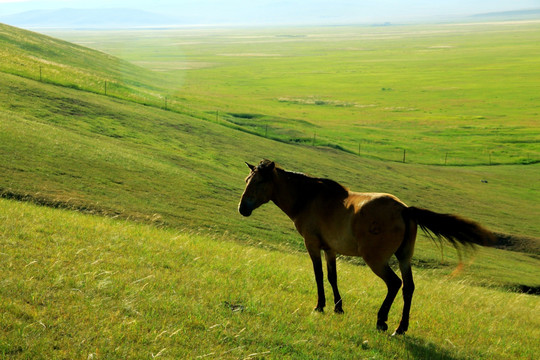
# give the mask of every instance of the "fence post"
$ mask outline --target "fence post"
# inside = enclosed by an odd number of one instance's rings
[[[104,86],[104,93],[106,97],[107,95],[107,81],[105,81]]]
[[[39,71],[39,81],[42,82],[42,67],[40,64]]]
[[[403,149],[403,163],[407,162],[406,161],[406,149]]]

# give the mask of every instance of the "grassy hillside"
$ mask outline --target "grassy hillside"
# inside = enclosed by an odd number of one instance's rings
[[[0,199],[0,266],[3,270],[0,291],[0,357],[12,359],[90,358],[94,359],[189,358],[230,359],[248,358],[283,359],[468,359],[535,359],[540,350],[537,339],[540,335],[540,297],[474,287],[466,280],[457,281],[447,276],[434,275],[428,270],[415,270],[417,289],[413,303],[410,332],[408,336],[393,338],[375,331],[376,312],[384,296],[384,285],[368,269],[339,261],[338,268],[346,315],[313,313],[315,290],[310,261],[305,254],[267,250],[232,242],[220,236],[212,238],[125,221],[97,217]],[[390,314],[391,327],[398,323],[402,304],[398,299]]]
[[[0,165],[3,175],[0,179],[0,191],[7,197],[32,199],[39,203],[143,220],[178,228],[197,229],[220,233],[228,232],[234,238],[274,245],[286,244],[294,249],[301,249],[303,245],[288,219],[273,206],[266,206],[251,219],[242,219],[236,212],[236,205],[243,188],[247,170],[242,161],[255,162],[264,157],[271,158],[288,168],[338,180],[350,188],[361,191],[381,191],[394,193],[408,203],[444,212],[453,212],[478,220],[496,231],[535,238],[540,231],[535,217],[539,196],[538,189],[533,186],[538,174],[538,165],[513,167],[437,168],[408,164],[385,164],[338,151],[308,146],[290,145],[255,136],[193,117],[104,96],[0,73],[0,127]],[[431,262],[440,263],[440,256],[430,243],[426,243],[426,253]],[[526,282],[535,286],[534,277]]]
[[[271,206],[256,221],[240,219],[236,212],[236,205],[243,188],[247,169],[242,161],[255,162],[264,157],[273,158],[287,168],[335,179],[355,190],[393,192],[409,203],[448,212],[456,212],[478,220],[498,231],[534,237],[539,231],[534,216],[537,207],[538,189],[531,187],[538,173],[538,165],[512,167],[440,168],[403,164],[384,164],[337,151],[278,143],[194,118],[74,90],[50,85],[5,74],[0,74],[1,157],[2,176],[0,186],[5,192],[44,198],[45,202],[138,218],[151,218],[177,227],[216,228],[220,231],[247,232],[253,234],[252,222],[261,222],[262,237],[298,243],[288,220]],[[276,233],[276,222],[285,228]],[[515,177],[515,171],[520,171],[520,179]],[[493,206],[495,198],[500,205]]]
[[[540,195],[537,185],[540,164],[499,166],[443,167],[378,161],[330,148],[279,142],[232,128],[221,119],[211,122],[208,113],[143,105],[126,96],[108,96],[71,85],[65,86],[6,70],[0,73],[0,197],[116,218],[112,219],[0,199],[0,267],[5,271],[0,288],[0,356],[11,358],[269,358],[387,358],[498,359],[513,358],[532,359],[538,352],[538,297],[507,292],[524,286],[539,287],[539,256],[486,248],[466,258],[467,267],[454,278],[450,277],[458,261],[454,250],[441,250],[421,236],[413,265],[418,287],[410,336],[393,340],[372,330],[376,311],[384,295],[384,285],[365,267],[350,259],[340,259],[339,274],[345,299],[346,317],[312,314],[314,287],[310,262],[289,219],[271,204],[263,207],[246,220],[235,210],[248,172],[243,162],[271,158],[287,168],[337,180],[354,190],[392,192],[409,204],[473,218],[494,230],[515,236],[535,238],[540,232],[537,218]],[[1,61],[33,57],[31,49],[20,55],[16,48],[9,47]],[[77,81],[77,71],[92,73],[94,67],[78,64],[66,80]],[[400,301],[391,313],[392,325],[398,322]],[[17,31],[27,42],[39,35]],[[50,52],[60,51],[44,37]],[[67,54],[66,67],[74,61]]]
[[[162,90],[161,84],[167,84],[167,77],[161,74],[149,71],[113,56],[68,42],[13,27],[0,23],[0,71],[42,81],[48,83],[56,84],[112,96],[126,98],[137,102],[163,104],[158,95]]]
[[[168,75],[176,80],[168,95],[214,112],[219,109],[223,119],[263,135],[293,142],[326,144],[374,158],[402,161],[404,148],[409,162],[440,165],[501,164],[520,164],[540,161],[539,96],[537,80],[540,76],[540,21],[522,22],[417,26],[242,29],[184,29],[130,32],[54,32],[55,36],[79,42]]]

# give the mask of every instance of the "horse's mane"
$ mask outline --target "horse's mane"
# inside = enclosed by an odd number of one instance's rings
[[[295,182],[298,186],[300,192],[305,193],[310,193],[313,195],[323,195],[335,197],[344,197],[348,196],[348,189],[334,180],[323,178],[312,177],[303,173],[287,171],[279,167],[275,168],[285,174],[288,180]]]

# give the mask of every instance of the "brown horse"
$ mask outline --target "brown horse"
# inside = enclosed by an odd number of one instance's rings
[[[377,317],[377,329],[384,331],[388,328],[386,323],[390,308],[402,284],[401,280],[389,266],[389,260],[393,254],[397,257],[403,280],[403,292],[404,304],[401,322],[393,334],[402,334],[407,331],[409,323],[409,315],[414,287],[410,261],[413,254],[418,224],[424,231],[429,230],[439,238],[447,240],[457,248],[461,245],[488,244],[493,241],[493,234],[476,223],[454,215],[442,214],[419,208],[407,206],[393,195],[380,193],[361,193],[351,192],[336,182],[331,180],[311,177],[300,173],[285,171],[268,160],[262,160],[258,166],[247,164],[252,171],[246,179],[246,186],[239,205],[239,212],[244,216],[250,216],[254,209],[272,200],[285,214],[290,217],[299,233],[303,236],[307,250],[313,263],[318,293],[316,311],[323,312],[326,303],[324,291],[321,251],[325,253],[328,276],[334,295],[335,313],[343,313],[342,300],[337,287],[336,255],[361,256],[376,275],[385,282],[388,290]]]

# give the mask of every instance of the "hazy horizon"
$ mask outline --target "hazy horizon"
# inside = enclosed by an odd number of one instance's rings
[[[367,0],[363,1],[343,0],[326,1],[318,0],[277,1],[273,0],[253,0],[248,3],[242,0],[202,0],[196,1],[176,0],[158,0],[153,2],[138,0],[95,0],[90,4],[85,0],[0,0],[0,18],[33,10],[85,9],[129,9],[146,11],[187,24],[240,24],[324,24],[365,23],[443,20],[488,13],[536,9],[540,9],[540,0],[515,0],[495,1],[479,0],[475,1],[455,0],[442,1],[426,0],[399,1],[395,0]]]

